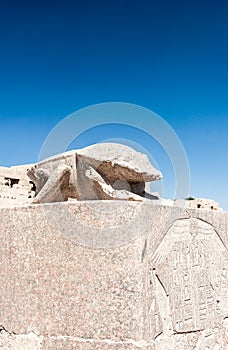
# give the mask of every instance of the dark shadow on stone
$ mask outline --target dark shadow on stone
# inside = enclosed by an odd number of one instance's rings
[[[145,192],[142,194],[142,197],[153,200],[158,200],[161,199],[157,196],[155,196],[149,193]]]

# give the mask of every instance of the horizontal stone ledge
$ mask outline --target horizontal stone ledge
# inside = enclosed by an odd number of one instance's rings
[[[115,342],[108,339],[103,340],[91,339],[82,339],[74,337],[66,336],[49,337],[39,336],[32,332],[25,334],[11,334],[3,330],[0,334],[0,346],[2,350],[9,350],[7,349],[16,350],[81,350],[116,350],[123,350],[152,349],[153,344],[146,342],[142,340],[137,342],[133,340]]]
[[[154,201],[146,200],[142,202],[101,200],[103,201],[71,201],[65,202],[34,205],[29,204],[5,208],[0,208],[0,212],[1,222],[0,229],[9,226],[11,222],[17,221],[17,230],[21,230],[25,222],[30,222],[30,228],[31,234],[35,233],[41,227],[45,225],[54,232],[59,234],[72,241],[72,243],[92,248],[111,248],[127,244],[138,237],[153,226],[157,224],[161,217],[168,217],[171,224],[175,219],[183,217],[194,217],[201,218],[206,221],[211,221],[217,223],[220,218],[228,218],[227,213],[212,211],[203,211],[175,206],[173,207],[163,205],[159,205],[159,201]]]
[[[111,248],[127,244],[136,239],[148,229],[155,224],[161,214],[162,207],[154,204],[150,201],[139,202],[125,201],[74,201],[34,205],[24,205],[0,209],[0,215],[2,219],[1,227],[4,228],[4,225],[10,226],[10,223],[17,221],[17,230],[21,230],[24,224],[30,222],[30,227],[26,224],[28,230],[35,235],[38,230],[45,225],[56,234],[59,234],[72,241],[72,243],[91,248]]]

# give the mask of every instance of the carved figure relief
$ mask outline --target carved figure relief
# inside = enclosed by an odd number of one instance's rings
[[[227,273],[227,251],[222,241],[212,225],[195,218],[177,220],[167,232],[154,254],[153,259],[156,274],[161,282],[167,295],[170,299],[170,306],[173,328],[177,333],[201,330],[207,327],[213,327],[217,322],[221,322],[226,315],[227,309],[225,294],[227,295],[228,285],[224,281],[224,274]],[[223,284],[218,282],[218,280],[223,280]]]

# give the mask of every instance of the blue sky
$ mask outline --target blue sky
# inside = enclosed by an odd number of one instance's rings
[[[175,131],[183,143],[189,159],[191,171],[191,188],[190,192],[192,196],[212,198],[220,202],[222,207],[228,211],[227,181],[228,172],[228,3],[224,1],[155,1],[151,0],[67,1],[32,1],[0,0],[0,164],[5,166],[36,162],[45,138],[58,122],[71,113],[81,108],[98,103],[117,101],[136,104],[151,109],[165,119]],[[139,143],[150,152],[164,174],[165,196],[173,198],[173,171],[169,160],[164,152],[151,138],[144,135],[139,131],[124,127],[94,127],[79,137],[72,145],[76,148],[106,139],[123,138]]]

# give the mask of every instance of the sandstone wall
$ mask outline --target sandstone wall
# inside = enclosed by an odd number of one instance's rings
[[[14,206],[18,204],[28,203],[35,195],[35,191],[33,190],[34,186],[27,176],[26,173],[26,169],[32,165],[21,165],[23,166],[4,167],[0,166],[0,207],[5,207]]]
[[[149,350],[196,349],[227,349],[226,329],[228,321],[227,271],[228,215],[221,212],[173,207],[157,205],[153,202],[88,201],[86,202],[69,202],[39,205],[28,205],[0,209],[0,281],[0,348],[17,350],[24,349],[44,350],[99,349],[145,349]]]

